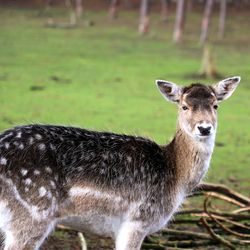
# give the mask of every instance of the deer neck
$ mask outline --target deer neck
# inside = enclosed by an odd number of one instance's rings
[[[173,163],[176,170],[177,176],[177,186],[184,188],[187,192],[191,192],[194,187],[200,182],[205,175],[209,167],[210,161],[214,146],[215,136],[201,140],[197,140],[188,135],[178,124],[176,133],[174,138],[170,144],[166,146],[167,155],[172,159],[169,159],[172,165]]]

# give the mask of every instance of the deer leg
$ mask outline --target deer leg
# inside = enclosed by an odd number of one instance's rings
[[[8,250],[12,248],[12,246],[16,245],[15,244],[15,241],[13,233],[9,230],[4,231],[2,232],[4,235],[3,234],[4,238],[4,243],[3,241],[4,246],[4,250]]]
[[[13,223],[7,227],[11,229],[5,232],[4,250],[34,250],[39,249],[39,248],[42,244],[46,238],[53,229],[55,224],[55,222],[47,222],[43,221],[38,223],[36,222],[28,221],[28,223],[22,224],[21,223],[22,229],[19,225],[15,225],[18,223]]]
[[[53,230],[55,226],[55,221],[52,221],[54,222],[47,223],[40,228],[40,234],[38,235],[33,236],[35,237],[30,238],[26,245],[25,245],[24,249],[35,249],[35,250],[39,249],[42,244],[43,244],[45,240],[48,236]]]
[[[145,229],[142,227],[141,223],[137,222],[124,222],[118,232],[116,239],[115,250],[140,250],[142,242],[146,235]]]

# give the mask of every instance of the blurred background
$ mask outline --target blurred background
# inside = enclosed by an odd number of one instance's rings
[[[237,75],[242,77],[240,85],[232,97],[219,105],[219,122],[216,146],[208,176],[207,181],[225,184],[249,196],[250,164],[250,82],[250,1],[244,0],[106,0],[0,0],[0,129],[3,130],[13,126],[32,123],[71,125],[96,130],[146,136],[161,144],[169,142],[173,136],[175,131],[177,112],[175,105],[166,102],[159,93],[154,83],[156,79],[164,79],[183,85],[198,82],[212,84],[224,78]]]

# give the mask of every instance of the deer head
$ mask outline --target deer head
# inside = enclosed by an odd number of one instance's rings
[[[168,100],[177,104],[179,110],[178,123],[180,128],[184,131],[190,136],[196,140],[205,140],[215,136],[216,129],[217,125],[217,110],[219,102],[226,99],[230,97],[236,88],[239,83],[241,78],[237,76],[238,77],[234,77],[228,78],[219,82],[213,86],[209,86],[201,84],[193,84],[187,87],[180,87],[173,83],[162,80],[157,80],[156,83],[160,91],[164,97]]]

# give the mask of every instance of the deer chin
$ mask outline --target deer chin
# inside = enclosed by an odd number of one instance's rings
[[[208,153],[210,153],[210,155],[213,151],[214,146],[215,142],[215,134],[216,136],[215,132],[213,133],[212,133],[206,136],[196,135],[195,138],[196,138],[195,140],[199,146],[201,150],[202,151]]]
[[[200,141],[204,140],[204,141],[209,139],[213,137],[213,133],[207,134],[209,135],[197,134],[195,133],[194,135],[195,139]]]

